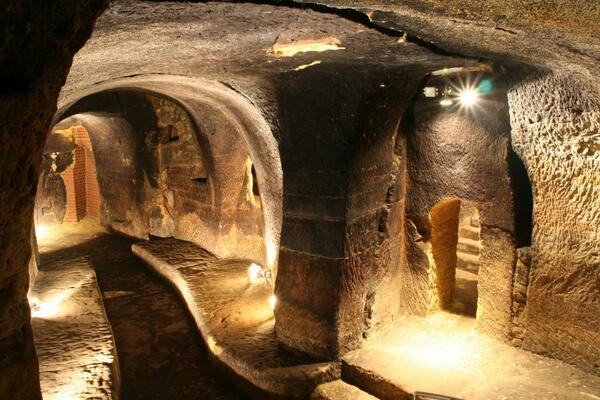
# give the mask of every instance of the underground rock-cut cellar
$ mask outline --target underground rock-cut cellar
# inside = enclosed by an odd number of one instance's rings
[[[5,0],[0,6],[0,326],[0,399],[368,399],[473,400],[506,399],[600,399],[600,1],[324,0],[204,1],[120,0]]]

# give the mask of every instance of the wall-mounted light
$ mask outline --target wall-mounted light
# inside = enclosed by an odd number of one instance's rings
[[[51,319],[60,315],[64,307],[63,302],[70,297],[70,292],[67,290],[63,290],[57,294],[41,301],[38,297],[33,297],[29,299],[31,310],[31,318]]]
[[[45,225],[40,224],[36,224],[35,226],[35,230],[36,236],[39,240],[45,239],[44,238],[47,234],[49,230],[49,227]]]
[[[251,263],[248,269],[248,277],[251,284],[253,284],[262,276],[262,272],[263,270],[261,266],[255,263]]]
[[[270,284],[272,277],[272,271],[269,269],[265,269],[261,266],[255,263],[251,263],[248,269],[248,278],[250,283],[253,284],[257,283],[260,279],[264,279],[266,284]]]
[[[456,76],[452,78],[446,78],[444,83],[440,83],[437,87],[432,84],[423,88],[423,93],[424,97],[435,98],[441,107],[466,110],[480,107],[485,101],[485,97],[494,91],[494,81],[490,78],[486,78],[482,79],[480,75],[475,76],[471,75],[465,76]]]
[[[434,86],[428,86],[423,88],[423,93],[425,97],[432,98],[437,96],[438,94],[438,89]]]

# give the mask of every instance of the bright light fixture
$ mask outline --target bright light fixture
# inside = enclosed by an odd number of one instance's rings
[[[248,274],[250,283],[253,284],[262,276],[262,267],[259,265],[255,263],[251,263],[248,269]]]
[[[452,100],[446,99],[444,99],[440,101],[440,105],[446,107],[451,106],[453,104]]]
[[[274,294],[269,297],[269,303],[272,310],[274,310],[275,307],[277,302],[277,298]]]
[[[36,224],[35,226],[35,230],[36,236],[38,239],[43,239],[46,235],[48,233],[49,227],[45,225],[41,225]]]
[[[469,107],[474,105],[477,101],[479,97],[478,93],[476,89],[465,89],[459,93],[459,101],[465,106]]]
[[[61,309],[61,303],[68,297],[68,293],[63,292],[48,301],[41,301],[36,297],[31,298],[29,302],[31,309],[31,314],[32,318],[49,319],[55,317],[60,313]]]
[[[423,93],[425,97],[432,98],[437,96],[438,92],[437,88],[434,86],[428,86],[423,88]]]

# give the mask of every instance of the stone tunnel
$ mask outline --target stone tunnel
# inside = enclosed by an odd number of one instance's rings
[[[8,0],[0,8],[0,110],[4,123],[0,131],[0,394],[2,399],[415,399],[600,399],[600,5],[594,1],[544,2],[313,0],[260,1],[64,0],[56,2]]]

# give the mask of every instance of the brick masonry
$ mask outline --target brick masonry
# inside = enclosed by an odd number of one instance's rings
[[[73,128],[73,136],[76,146],[74,153],[74,161],[72,165],[63,172],[62,176],[64,181],[67,194],[67,204],[64,222],[68,223],[77,222],[86,216],[97,218],[99,217],[100,200],[100,191],[98,186],[94,156],[92,150],[92,145],[87,131],[84,127],[78,126]]]

